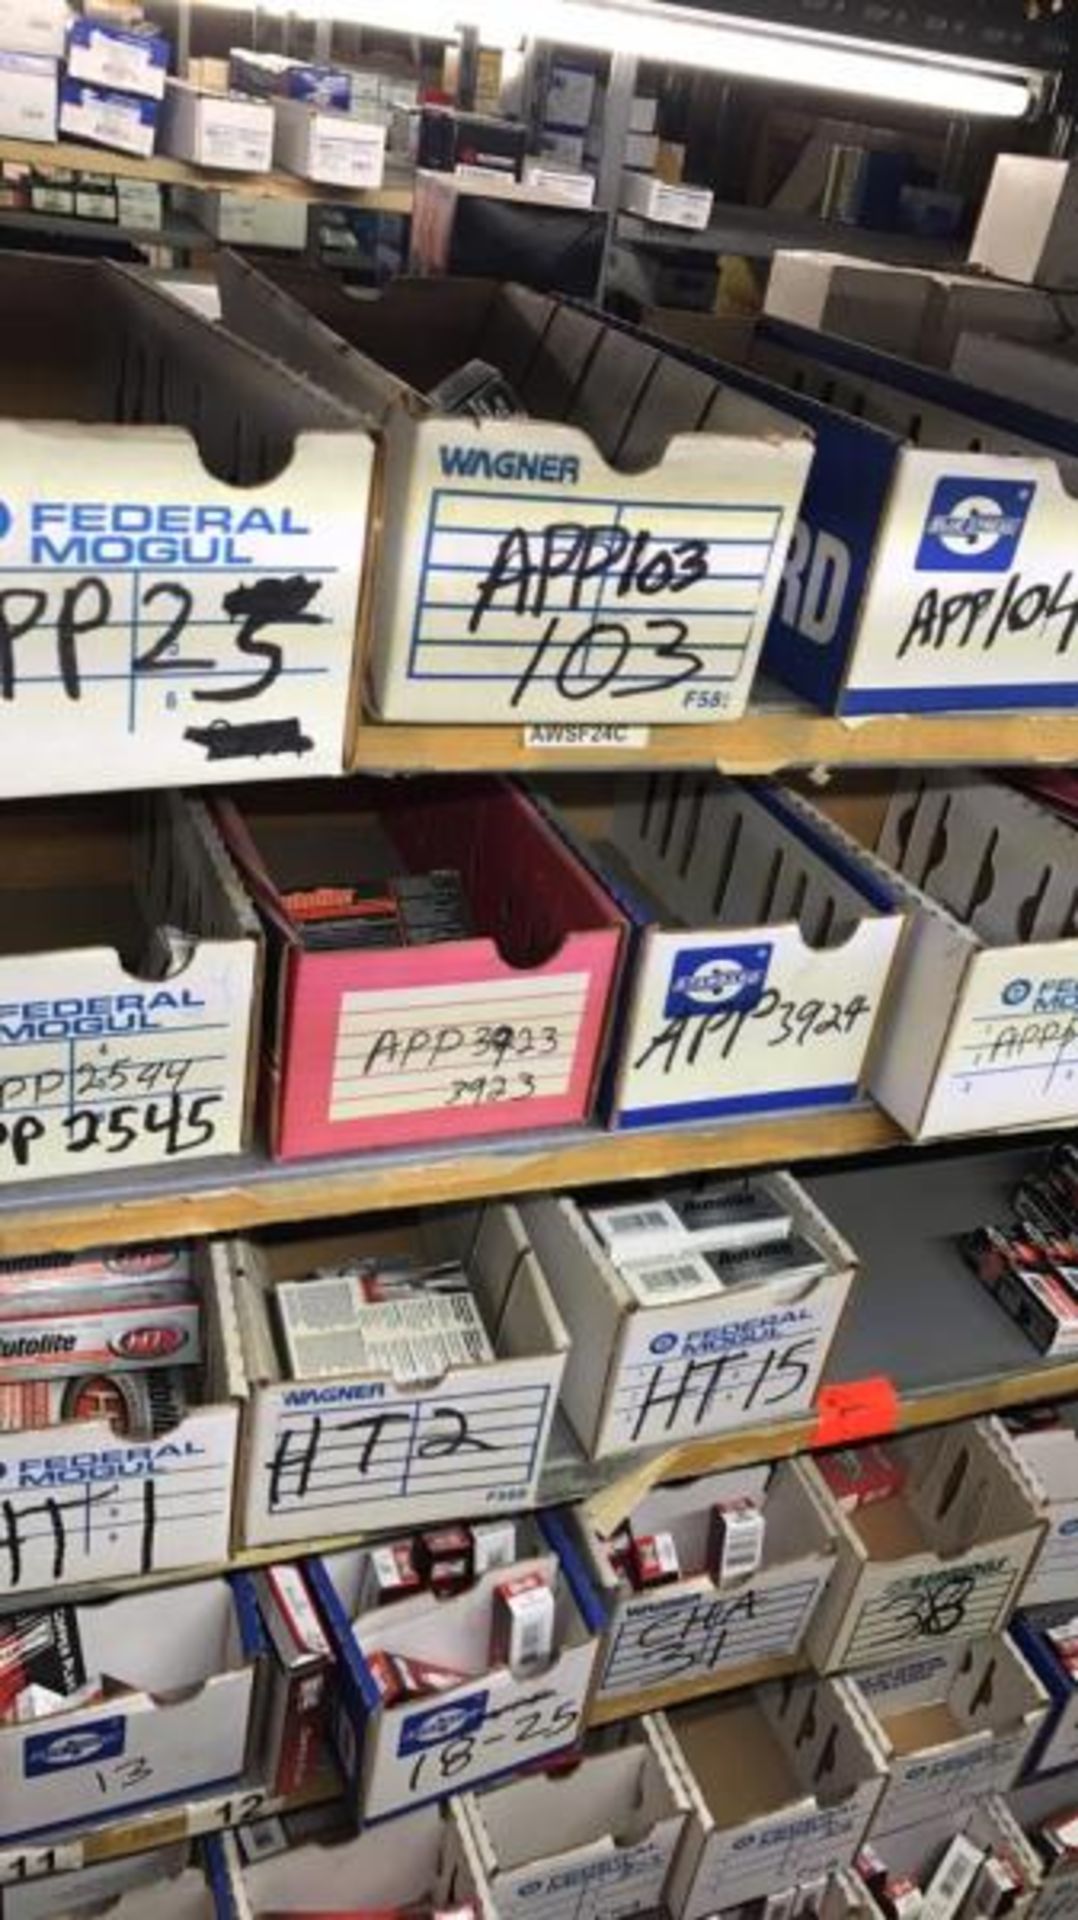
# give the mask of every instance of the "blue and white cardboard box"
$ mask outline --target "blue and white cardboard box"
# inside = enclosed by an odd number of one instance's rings
[[[675,1867],[668,1898],[669,1911],[680,1920],[697,1920],[849,1867],[867,1831],[885,1782],[885,1762],[871,1725],[846,1681],[806,1676],[673,1710],[664,1721],[669,1749],[689,1788],[694,1811]]]
[[[1023,1610],[1016,1618],[1013,1629],[1014,1639],[1047,1691],[1051,1705],[1039,1739],[1029,1759],[1027,1777],[1055,1773],[1078,1764],[1078,1682],[1070,1673],[1059,1651],[1049,1636],[1049,1628],[1073,1630],[1074,1637],[1078,1637],[1078,1617],[1073,1602],[1060,1602],[1053,1605]]]
[[[301,1279],[342,1257],[341,1233],[278,1236],[272,1246],[240,1240],[217,1242],[211,1251],[215,1270],[233,1286],[247,1388],[237,1534],[246,1547],[422,1526],[457,1518],[464,1504],[472,1517],[522,1510],[535,1503],[570,1340],[517,1208],[495,1202],[480,1208],[425,1210],[407,1222],[385,1217],[358,1224],[346,1241],[350,1257],[366,1258],[408,1250],[422,1264],[458,1259],[465,1267],[494,1352],[488,1363],[450,1368],[436,1381],[352,1374],[296,1381],[282,1365],[274,1335],[272,1289],[276,1279]]]
[[[321,392],[116,264],[7,254],[0,263],[0,298],[8,331],[11,381],[27,383],[29,417],[0,419],[0,552],[9,616],[20,627],[0,732],[0,791],[3,797],[341,773],[352,684],[373,448],[365,423]]]
[[[160,109],[159,102],[151,98],[108,89],[65,75],[60,84],[59,131],[71,139],[146,158],[153,153]]]
[[[209,1881],[186,1841],[169,1846],[67,1870],[62,1868],[4,1886],[0,1911],[4,1920],[55,1920],[61,1904],[65,1920],[214,1920],[218,1919]],[[69,1849],[81,1854],[81,1840]],[[23,1856],[33,1858],[34,1849],[25,1849]],[[61,1842],[61,1857],[68,1844]],[[225,1920],[236,1920],[234,1915],[226,1914]]]
[[[562,1516],[553,1510],[525,1523],[533,1544],[512,1567],[491,1570],[464,1593],[440,1600],[426,1594],[363,1615],[359,1611],[365,1551],[355,1550],[306,1563],[315,1594],[335,1646],[338,1662],[338,1696],[334,1737],[348,1795],[364,1820],[376,1820],[469,1788],[573,1747],[580,1735],[603,1623],[602,1611]],[[554,1652],[546,1668],[525,1674],[490,1662],[494,1590],[505,1578],[539,1572],[555,1590]],[[472,1677],[427,1699],[384,1706],[365,1656],[381,1649],[434,1662]]]
[[[889,868],[909,914],[910,930],[900,952],[888,1018],[870,1063],[868,1082],[875,1099],[916,1139],[1067,1123],[1078,1117],[1078,931],[1073,904],[1078,893],[1078,837],[1048,809],[1005,785],[974,774],[915,776],[882,793],[886,801],[877,850]]]
[[[163,98],[171,50],[169,39],[148,23],[122,27],[88,15],[75,15],[69,23],[66,48],[66,66],[69,77],[106,89],[159,101]]]
[[[932,1648],[859,1671],[848,1678],[859,1700],[872,1721],[888,1764],[888,1778],[869,1832],[874,1839],[948,1815],[956,1832],[978,1803],[990,1794],[1007,1792],[1020,1776],[1049,1709],[1048,1694],[1012,1639],[1004,1635]]]
[[[244,1574],[171,1588],[167,1596],[150,1591],[75,1609],[86,1673],[116,1690],[97,1703],[43,1720],[0,1728],[0,1838],[8,1840],[71,1823],[93,1823],[237,1779],[245,1768],[252,1715],[265,1647],[251,1583]]]
[[[607,1608],[607,1625],[597,1679],[597,1697],[604,1700],[677,1686],[679,1698],[715,1690],[719,1674],[729,1686],[736,1669],[801,1655],[806,1630],[834,1566],[835,1546],[832,1526],[798,1460],[719,1473],[652,1490],[633,1510],[627,1522],[636,1538],[667,1533],[674,1541],[682,1574],[676,1581],[639,1592],[612,1566],[609,1551],[619,1537],[604,1542],[583,1505],[570,1514],[592,1579]],[[763,1560],[757,1571],[719,1585],[707,1568],[714,1505],[736,1499],[751,1499],[765,1522]]]
[[[855,1276],[856,1256],[792,1177],[768,1173],[761,1182],[792,1217],[794,1231],[808,1240],[825,1261],[825,1273],[791,1290],[779,1282],[754,1286],[748,1304],[735,1290],[668,1306],[643,1306],[588,1225],[576,1200],[566,1195],[521,1202],[521,1214],[570,1336],[560,1404],[585,1452],[592,1458],[689,1441],[769,1420],[794,1419],[809,1412]]]
[[[682,349],[684,359],[795,415],[815,437],[815,456],[766,642],[763,667],[822,709],[848,715],[1073,707],[1078,701],[1071,642],[1078,623],[1078,578],[1070,566],[1074,513],[1070,495],[1078,444],[1075,425],[855,342],[774,320],[763,320],[746,344],[742,331],[716,321],[707,342],[721,362]]]
[[[1044,1523],[1035,1492],[999,1421],[990,1419],[956,1424],[941,1432],[911,1434],[887,1443],[907,1474],[901,1493],[847,1513],[836,1502],[814,1461],[803,1462],[831,1514],[838,1538],[838,1560],[832,1579],[808,1629],[808,1655],[818,1671],[870,1667],[937,1649],[946,1641],[962,1643],[997,1632],[1007,1620],[1043,1536]]]
[[[1075,707],[1078,698],[1071,646],[1078,626],[1078,578],[1071,564],[1075,518],[1070,492],[1078,451],[1075,426],[969,386],[952,377],[835,337],[767,322],[758,332],[751,365],[783,386],[799,378],[819,451],[812,496],[806,495],[804,533],[795,541],[764,663],[814,702],[845,715]],[[817,398],[837,408],[847,457],[860,442],[853,469],[808,402]]]
[[[661,1912],[674,1860],[691,1811],[689,1795],[655,1722],[647,1716],[589,1735],[578,1764],[567,1773],[533,1773],[478,1792],[466,1792],[453,1802],[467,1831],[478,1865],[479,1885],[496,1920],[629,1920],[630,1916]]]
[[[384,442],[384,516],[373,589],[370,692],[382,718],[423,722],[712,721],[736,717],[745,707],[811,458],[811,439],[799,423],[683,363],[675,354],[584,308],[519,287],[450,278],[400,280],[375,302],[353,302],[330,275],[273,272],[284,292],[225,262],[221,276],[226,321],[377,419]],[[477,355],[497,366],[529,417],[439,416],[425,392],[464,361]]]
[[[210,1269],[208,1242],[193,1247],[201,1305],[202,1386],[177,1422],[147,1437],[117,1431],[90,1393],[79,1399],[80,1382],[71,1382],[76,1405],[59,1426],[0,1432],[0,1496],[6,1521],[0,1544],[0,1596],[9,1607],[21,1594],[226,1562],[229,1556],[240,1409],[246,1394],[231,1275]],[[153,1275],[152,1261],[133,1248],[131,1270]],[[112,1256],[122,1269],[124,1251]]]
[[[1046,1511],[1048,1523],[1042,1546],[1024,1587],[1022,1597],[1026,1609],[1068,1600],[1078,1606],[1078,1402],[1070,1401],[1056,1408],[1059,1423],[1051,1427],[1011,1428],[1011,1440]]]
[[[892,875],[835,823],[794,792],[766,782],[740,783],[704,773],[598,780],[544,781],[536,790],[553,803],[551,817],[614,897],[630,923],[630,957],[608,1103],[613,1126],[636,1128],[847,1104],[860,1098],[871,1047],[881,1025],[908,910]]]
[[[483,1893],[471,1837],[456,1801],[450,1799],[415,1810],[394,1823],[390,1833],[369,1830],[343,1839],[309,1840],[245,1861],[234,1832],[215,1833],[206,1843],[207,1874],[213,1891],[212,1920],[258,1920],[262,1914],[373,1910],[430,1912],[440,1909],[471,1908],[478,1920],[497,1920]]]

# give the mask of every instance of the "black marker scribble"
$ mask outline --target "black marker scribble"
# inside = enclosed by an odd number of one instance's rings
[[[300,756],[313,750],[313,741],[302,732],[298,718],[235,724],[220,718],[203,727],[188,727],[183,737],[205,748],[208,761],[291,753]]]
[[[114,1483],[91,1491],[87,1489],[60,1500],[51,1495],[34,1504],[20,1504],[7,1497],[0,1505],[0,1550],[8,1556],[7,1585],[13,1589],[20,1587],[23,1575],[24,1538],[33,1537],[26,1532],[28,1522],[39,1514],[46,1519],[52,1534],[53,1550],[50,1578],[55,1581],[63,1577],[66,1562],[68,1529],[65,1514],[78,1514],[81,1525],[86,1527],[93,1507],[107,1504],[119,1495],[119,1486]]]
[[[255,681],[235,686],[195,689],[192,699],[236,702],[255,698],[271,686],[282,672],[284,653],[280,643],[258,637],[267,626],[324,624],[324,616],[307,610],[321,587],[321,582],[300,575],[284,578],[269,577],[231,589],[222,600],[223,609],[228,617],[241,623],[234,643],[239,653],[265,662],[264,670]]]

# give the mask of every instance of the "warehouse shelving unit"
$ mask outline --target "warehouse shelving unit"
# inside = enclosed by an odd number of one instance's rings
[[[263,197],[320,202],[328,200],[383,212],[410,213],[413,195],[410,175],[406,170],[390,171],[382,187],[375,189],[352,189],[320,186],[283,172],[258,173],[216,172],[158,154],[145,159],[94,146],[70,142],[48,144],[4,138],[0,140],[0,160],[39,168],[83,170],[109,177],[240,192]],[[212,244],[211,236],[204,236],[207,247]]]

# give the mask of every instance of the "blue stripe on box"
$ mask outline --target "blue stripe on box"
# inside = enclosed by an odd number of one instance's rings
[[[808,1089],[739,1095],[634,1109],[616,1116],[614,1124],[617,1131],[642,1130],[663,1125],[761,1113],[781,1113],[851,1104],[860,1092],[856,1082]]]
[[[562,1509],[556,1508],[537,1512],[536,1517],[538,1528],[558,1558],[575,1603],[589,1631],[600,1635],[606,1628],[606,1612],[588,1572],[584,1558],[570,1532]]]
[[[1049,713],[1078,706],[1078,681],[1055,686],[1009,685],[990,685],[982,687],[844,690],[838,710],[840,715],[897,714],[932,712],[1004,712],[1011,709]]]

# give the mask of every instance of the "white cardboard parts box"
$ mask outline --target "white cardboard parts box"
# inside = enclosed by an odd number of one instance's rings
[[[290,200],[228,189],[207,189],[177,185],[170,189],[174,205],[188,214],[217,239],[228,246],[261,246],[302,252],[307,245],[309,204],[303,199]]]
[[[890,1014],[868,1072],[870,1091],[912,1137],[924,1138],[1058,1124],[1078,1118],[1078,925],[1078,835],[1052,812],[1001,783],[967,773],[916,776],[879,795],[885,804],[877,849],[906,897],[911,924],[897,964]]]
[[[349,299],[331,276],[272,271],[297,301],[226,262],[222,271],[227,322],[302,368],[352,405],[370,409],[384,436],[384,519],[373,606],[372,698],[384,719],[423,721],[708,721],[737,717],[745,706],[811,457],[810,440],[787,416],[730,391],[655,343],[568,302],[482,280],[402,280],[373,304]],[[440,417],[424,396],[452,370],[476,355],[498,366],[529,418]]]
[[[652,175],[626,169],[621,176],[620,201],[622,208],[656,224],[704,231],[710,220],[714,197],[711,190],[666,182]]]
[[[522,1218],[571,1337],[562,1391],[562,1408],[590,1457],[683,1441],[808,1413],[855,1276],[855,1255],[793,1179],[783,1174],[769,1174],[761,1182],[792,1214],[795,1231],[805,1236],[827,1261],[827,1272],[794,1295],[763,1285],[753,1288],[750,1307],[735,1292],[666,1308],[641,1306],[570,1196],[548,1197],[521,1203]]]
[[[4,1183],[161,1164],[240,1151],[248,1141],[260,1005],[262,946],[259,925],[201,803],[170,795],[6,806],[0,820],[0,1176]]]
[[[64,52],[69,15],[67,0],[0,0],[0,49],[58,59]]]
[[[384,173],[386,129],[348,114],[323,110],[306,101],[280,98],[274,101],[274,165],[313,182],[355,189],[380,187]]]
[[[590,1735],[576,1767],[546,1775],[533,1773],[477,1793],[465,1793],[455,1803],[472,1842],[489,1908],[501,1920],[628,1920],[628,1916],[662,1911],[667,1884],[690,1811],[690,1797],[650,1716]]]
[[[887,1442],[908,1472],[904,1491],[846,1515],[830,1494],[814,1462],[805,1462],[806,1471],[816,1478],[839,1536],[838,1565],[808,1631],[809,1656],[819,1670],[876,1665],[941,1645],[946,1640],[966,1641],[996,1632],[1008,1616],[1045,1530],[1033,1489],[999,1421],[981,1420]]]
[[[0,1489],[6,1521],[0,1544],[0,1593],[5,1600],[51,1587],[154,1573],[226,1561],[231,1545],[232,1498],[241,1402],[245,1392],[231,1277],[209,1267],[208,1243],[196,1243],[193,1248],[202,1309],[202,1389],[179,1422],[144,1439],[118,1433],[104,1416],[73,1413],[60,1427],[0,1433]],[[152,1249],[135,1249],[136,1271],[152,1274]],[[120,1267],[127,1256],[121,1251],[112,1257]]]
[[[561,1515],[552,1510],[518,1523],[521,1558],[508,1567],[488,1571],[468,1591],[438,1600],[428,1593],[359,1616],[358,1605],[366,1552],[353,1550],[305,1564],[334,1645],[338,1677],[334,1738],[348,1796],[364,1820],[376,1820],[469,1788],[573,1748],[581,1735],[602,1624],[602,1608],[587,1579]],[[554,1651],[540,1670],[517,1671],[491,1661],[494,1591],[505,1579],[537,1573],[555,1590]],[[383,1649],[401,1656],[428,1660],[462,1674],[461,1682],[423,1700],[384,1705],[366,1656]]]
[[[57,61],[47,57],[0,51],[0,137],[21,140],[55,141],[57,137],[58,91]]]
[[[998,154],[970,251],[970,263],[1002,278],[1057,287],[1075,284],[1073,240],[1075,218],[1078,213],[1078,171],[1071,161],[1020,154]]]
[[[1018,1426],[1009,1428],[1011,1439],[1047,1515],[1048,1523],[1042,1546],[1022,1591],[1023,1607],[1034,1607],[1067,1600],[1078,1606],[1078,1401],[1058,1407],[1059,1425],[1022,1430]]]
[[[217,170],[260,173],[269,171],[273,163],[274,113],[273,103],[204,90],[170,77],[166,86],[160,126],[160,150],[178,159]]]
[[[592,1581],[602,1597],[608,1618],[597,1679],[597,1696],[604,1700],[677,1686],[679,1699],[694,1685],[702,1693],[715,1690],[716,1677],[766,1661],[800,1656],[807,1627],[834,1566],[834,1541],[830,1523],[817,1500],[815,1487],[795,1461],[725,1472],[654,1490],[631,1512],[633,1536],[671,1535],[683,1573],[677,1581],[639,1592],[611,1566],[607,1546],[588,1521],[586,1507],[573,1509],[570,1525],[576,1530]],[[751,1499],[764,1516],[764,1555],[759,1571],[720,1586],[706,1569],[714,1504],[741,1498]]]
[[[340,773],[350,698],[374,443],[355,414],[117,265],[7,253],[0,262],[0,456],[4,474],[3,594],[19,636],[1,670],[0,789],[4,796]]]
[[[207,1869],[214,1893],[216,1920],[259,1920],[262,1914],[286,1909],[293,1915],[339,1908],[346,1911],[427,1912],[458,1909],[473,1910],[477,1920],[496,1920],[480,1889],[472,1839],[456,1802],[448,1799],[442,1807],[432,1806],[409,1813],[393,1826],[391,1842],[384,1832],[304,1840],[259,1859],[243,1861],[235,1832],[214,1833],[206,1843]]]
[[[239,1778],[245,1766],[256,1681],[264,1648],[253,1588],[245,1575],[171,1588],[162,1613],[162,1595],[149,1592],[78,1607],[75,1611],[87,1676],[102,1676],[121,1690],[96,1703],[42,1720],[0,1728],[0,1838],[9,1839],[67,1824],[114,1818],[147,1803],[172,1798]]]
[[[688,1784],[695,1810],[673,1873],[669,1909],[682,1920],[696,1920],[827,1875],[850,1865],[869,1825],[884,1783],[885,1765],[870,1724],[845,1680],[795,1679],[674,1710],[664,1722],[670,1748]]]
[[[264,1243],[219,1241],[212,1252],[219,1270],[236,1276],[236,1296],[250,1398],[243,1443],[243,1491],[239,1523],[244,1545],[252,1546],[430,1523],[459,1516],[522,1509],[534,1502],[565,1362],[569,1339],[517,1209],[500,1202],[475,1210],[442,1211],[377,1220],[346,1233],[278,1236]],[[358,1376],[293,1382],[281,1366],[274,1338],[270,1292],[275,1281],[302,1277],[342,1257],[404,1251],[424,1260],[460,1259],[466,1267],[497,1358],[487,1365],[459,1369],[419,1386]]]
[[[850,1683],[875,1724],[878,1740],[887,1757],[888,1779],[870,1830],[872,1839],[949,1815],[956,1832],[979,1801],[990,1794],[1006,1792],[1019,1776],[1048,1711],[1048,1695],[1010,1637],[1000,1636],[925,1651],[850,1675]]]
[[[632,928],[624,1017],[609,1091],[612,1124],[627,1128],[850,1103],[858,1097],[884,1010],[908,907],[883,867],[842,830],[798,795],[762,781],[749,785],[706,774],[546,780],[534,789],[554,803],[551,817],[612,894]]]

